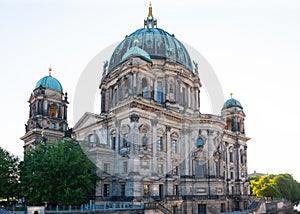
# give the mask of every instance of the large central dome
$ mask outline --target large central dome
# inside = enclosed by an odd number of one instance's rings
[[[136,30],[136,31],[128,36],[118,45],[114,51],[110,60],[109,69],[107,70],[111,71],[122,62],[122,58],[127,51],[131,48],[137,45],[137,46],[145,51],[150,55],[151,59],[169,59],[173,60],[182,65],[188,69],[192,71],[193,69],[190,57],[186,49],[183,44],[179,41],[172,35],[162,29],[156,27],[156,22],[152,15],[152,9],[150,6],[149,11],[149,15],[145,21],[144,28]]]

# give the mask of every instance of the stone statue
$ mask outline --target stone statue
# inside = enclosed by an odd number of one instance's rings
[[[148,142],[148,138],[146,134],[144,134],[142,142],[142,146],[147,146]]]
[[[108,65],[108,61],[106,59],[103,63],[103,76],[106,75]]]
[[[193,60],[194,68],[195,73],[198,74],[198,63]]]

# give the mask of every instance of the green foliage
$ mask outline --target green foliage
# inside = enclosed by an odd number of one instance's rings
[[[293,178],[290,174],[282,174],[274,175],[270,174],[272,175],[256,176],[249,177],[250,180],[252,193],[259,197],[281,198],[285,198],[292,201],[292,202],[299,201],[300,199],[300,184],[296,181]]]
[[[284,197],[285,198],[294,202],[300,200],[300,184],[296,181],[293,178],[290,174],[280,174],[275,177],[275,181],[278,189]]]
[[[21,179],[23,190],[23,192],[28,204],[33,205],[43,204],[45,202],[49,203],[47,204],[58,205],[79,204],[88,202],[94,194],[96,183],[100,179],[96,174],[96,167],[83,152],[79,144],[75,143],[72,139],[65,141],[61,141],[54,145],[46,145],[40,144],[37,149],[26,151],[24,156],[24,160],[21,164]]]
[[[11,154],[7,151],[1,148],[0,149],[0,198],[8,199],[7,200],[9,203],[10,199],[17,198],[19,193],[19,172],[18,168],[19,162],[19,158]]]

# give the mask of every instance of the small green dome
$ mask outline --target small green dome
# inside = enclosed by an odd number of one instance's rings
[[[223,106],[222,110],[223,109],[225,109],[233,107],[238,107],[242,109],[243,109],[243,108],[240,102],[232,98],[230,99],[228,99]]]
[[[50,75],[48,76],[46,76],[40,79],[36,84],[35,89],[39,88],[40,86],[44,88],[48,88],[56,90],[62,93],[63,93],[63,89],[62,86],[58,80]]]
[[[135,46],[131,48],[123,55],[121,62],[123,62],[132,57],[139,57],[149,62],[152,62],[150,55],[145,51],[142,49],[136,46]]]

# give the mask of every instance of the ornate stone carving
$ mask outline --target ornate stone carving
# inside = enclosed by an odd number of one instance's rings
[[[156,126],[158,123],[158,119],[156,118],[152,119],[150,119],[151,123],[152,126]]]
[[[130,120],[130,122],[139,122],[139,120],[140,116],[137,114],[133,114],[129,116]]]
[[[167,132],[171,131],[171,127],[170,126],[166,126],[166,130]]]

